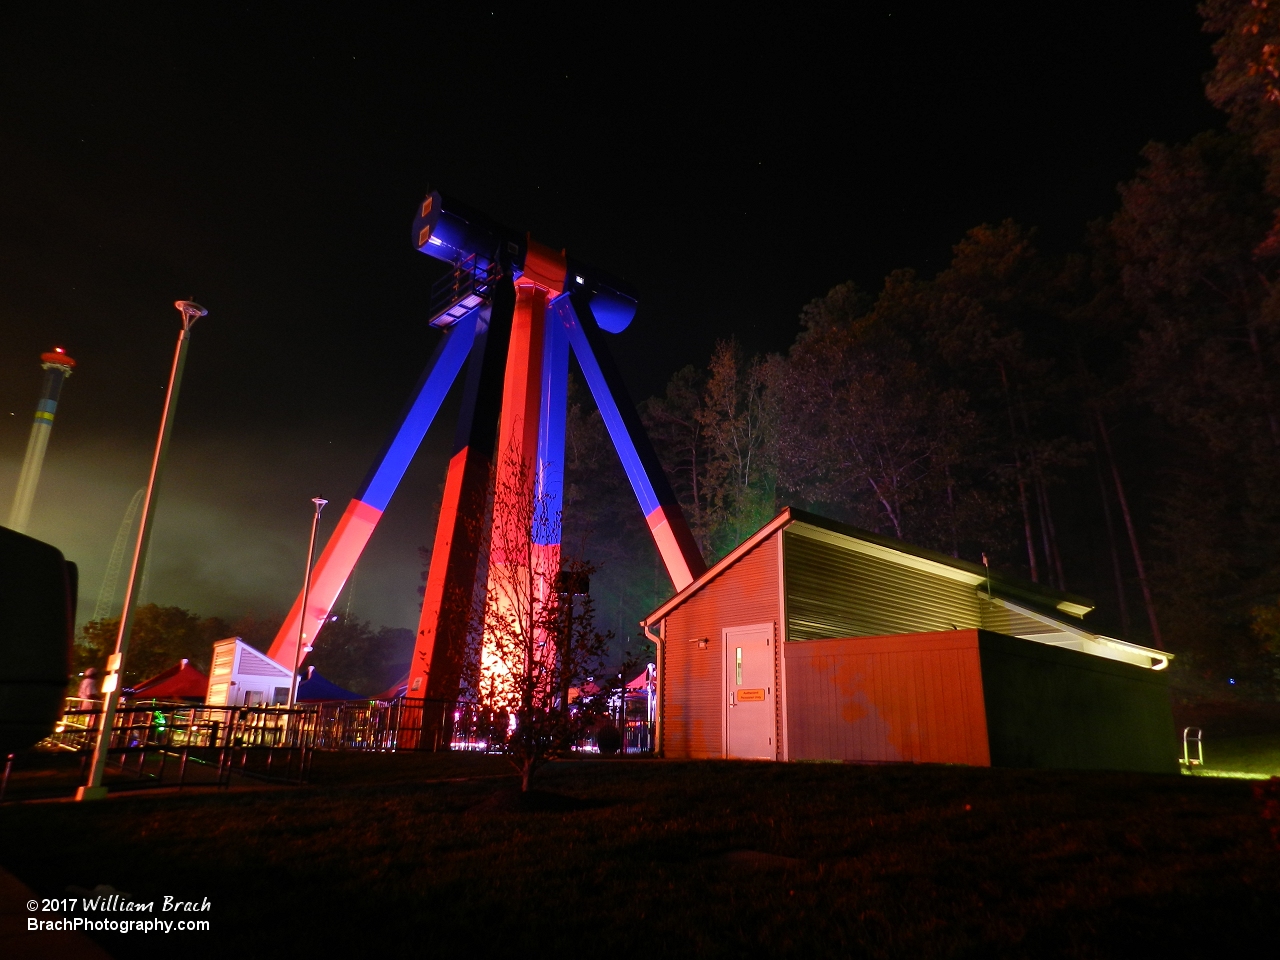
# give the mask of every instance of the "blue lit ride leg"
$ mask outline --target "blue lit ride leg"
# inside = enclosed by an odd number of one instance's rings
[[[313,643],[353,568],[471,350],[479,311],[475,310],[447,329],[402,415],[397,428],[344,513],[314,567],[304,630],[306,639]],[[269,657],[293,669],[302,613],[302,596],[300,592],[269,650]]]
[[[569,363],[569,341],[565,321],[568,310],[568,298],[561,297],[548,305],[542,376],[542,395],[537,446],[534,496],[545,522],[535,522],[534,544],[556,547],[557,554],[561,538]]]
[[[707,569],[685,518],[604,343],[586,295],[574,293],[564,314],[570,342],[645,517],[656,546],[676,590],[682,590]]]

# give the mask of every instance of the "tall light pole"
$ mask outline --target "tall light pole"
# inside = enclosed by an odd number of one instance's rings
[[[322,510],[328,501],[318,497],[312,499],[315,509],[312,520],[307,563],[305,573],[298,641],[295,650],[294,665],[288,705],[289,710],[295,706],[301,658],[306,637],[305,630],[307,619],[307,606],[309,599],[317,529]]]
[[[103,781],[118,702],[117,690],[128,650],[137,597],[142,581],[160,480],[173,427],[176,406],[185,365],[192,327],[197,320],[209,312],[197,303],[181,300],[174,303],[183,318],[172,365],[160,428],[143,504],[143,511],[125,595],[115,651],[109,659],[103,683],[104,705],[87,783],[78,789],[75,799],[83,801],[105,798],[107,791]]]

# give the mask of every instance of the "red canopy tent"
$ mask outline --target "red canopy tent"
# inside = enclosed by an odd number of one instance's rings
[[[125,693],[135,699],[176,700],[191,700],[204,701],[207,693],[209,680],[207,676],[193,666],[184,658],[180,663],[126,690]]]
[[[652,668],[648,667],[625,685],[629,695],[631,695],[648,690],[650,686],[654,681],[654,672]]]

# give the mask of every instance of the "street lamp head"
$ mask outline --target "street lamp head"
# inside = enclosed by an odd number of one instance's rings
[[[208,310],[193,301],[183,300],[175,301],[174,307],[182,313],[184,319],[184,323],[188,324],[192,323],[197,319],[207,315]]]
[[[325,499],[317,497],[318,498],[312,498],[312,502],[316,505],[317,511],[318,512],[329,502]]]

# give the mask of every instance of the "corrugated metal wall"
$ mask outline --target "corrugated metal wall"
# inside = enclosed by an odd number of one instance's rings
[[[905,761],[990,765],[977,630],[948,631],[940,633],[834,639],[785,644],[789,753],[792,760]]]
[[[725,572],[674,610],[666,620],[663,692],[663,750],[666,757],[705,758],[723,756],[724,655],[721,632],[724,628],[774,622],[780,617],[776,535],[765,540]],[[705,648],[697,641],[706,639]]]
[[[1009,609],[997,601],[989,603],[984,598],[982,604],[982,628],[988,630],[1010,636],[1029,638],[1056,634],[1062,632],[1060,629],[1038,621],[1018,611]]]
[[[975,586],[842,547],[787,530],[784,535],[789,641],[977,628],[982,625]]]
[[[228,693],[233,672],[236,650],[236,642],[233,637],[214,644],[210,675],[210,682],[206,698],[207,703],[213,705],[224,705],[228,703]]]

